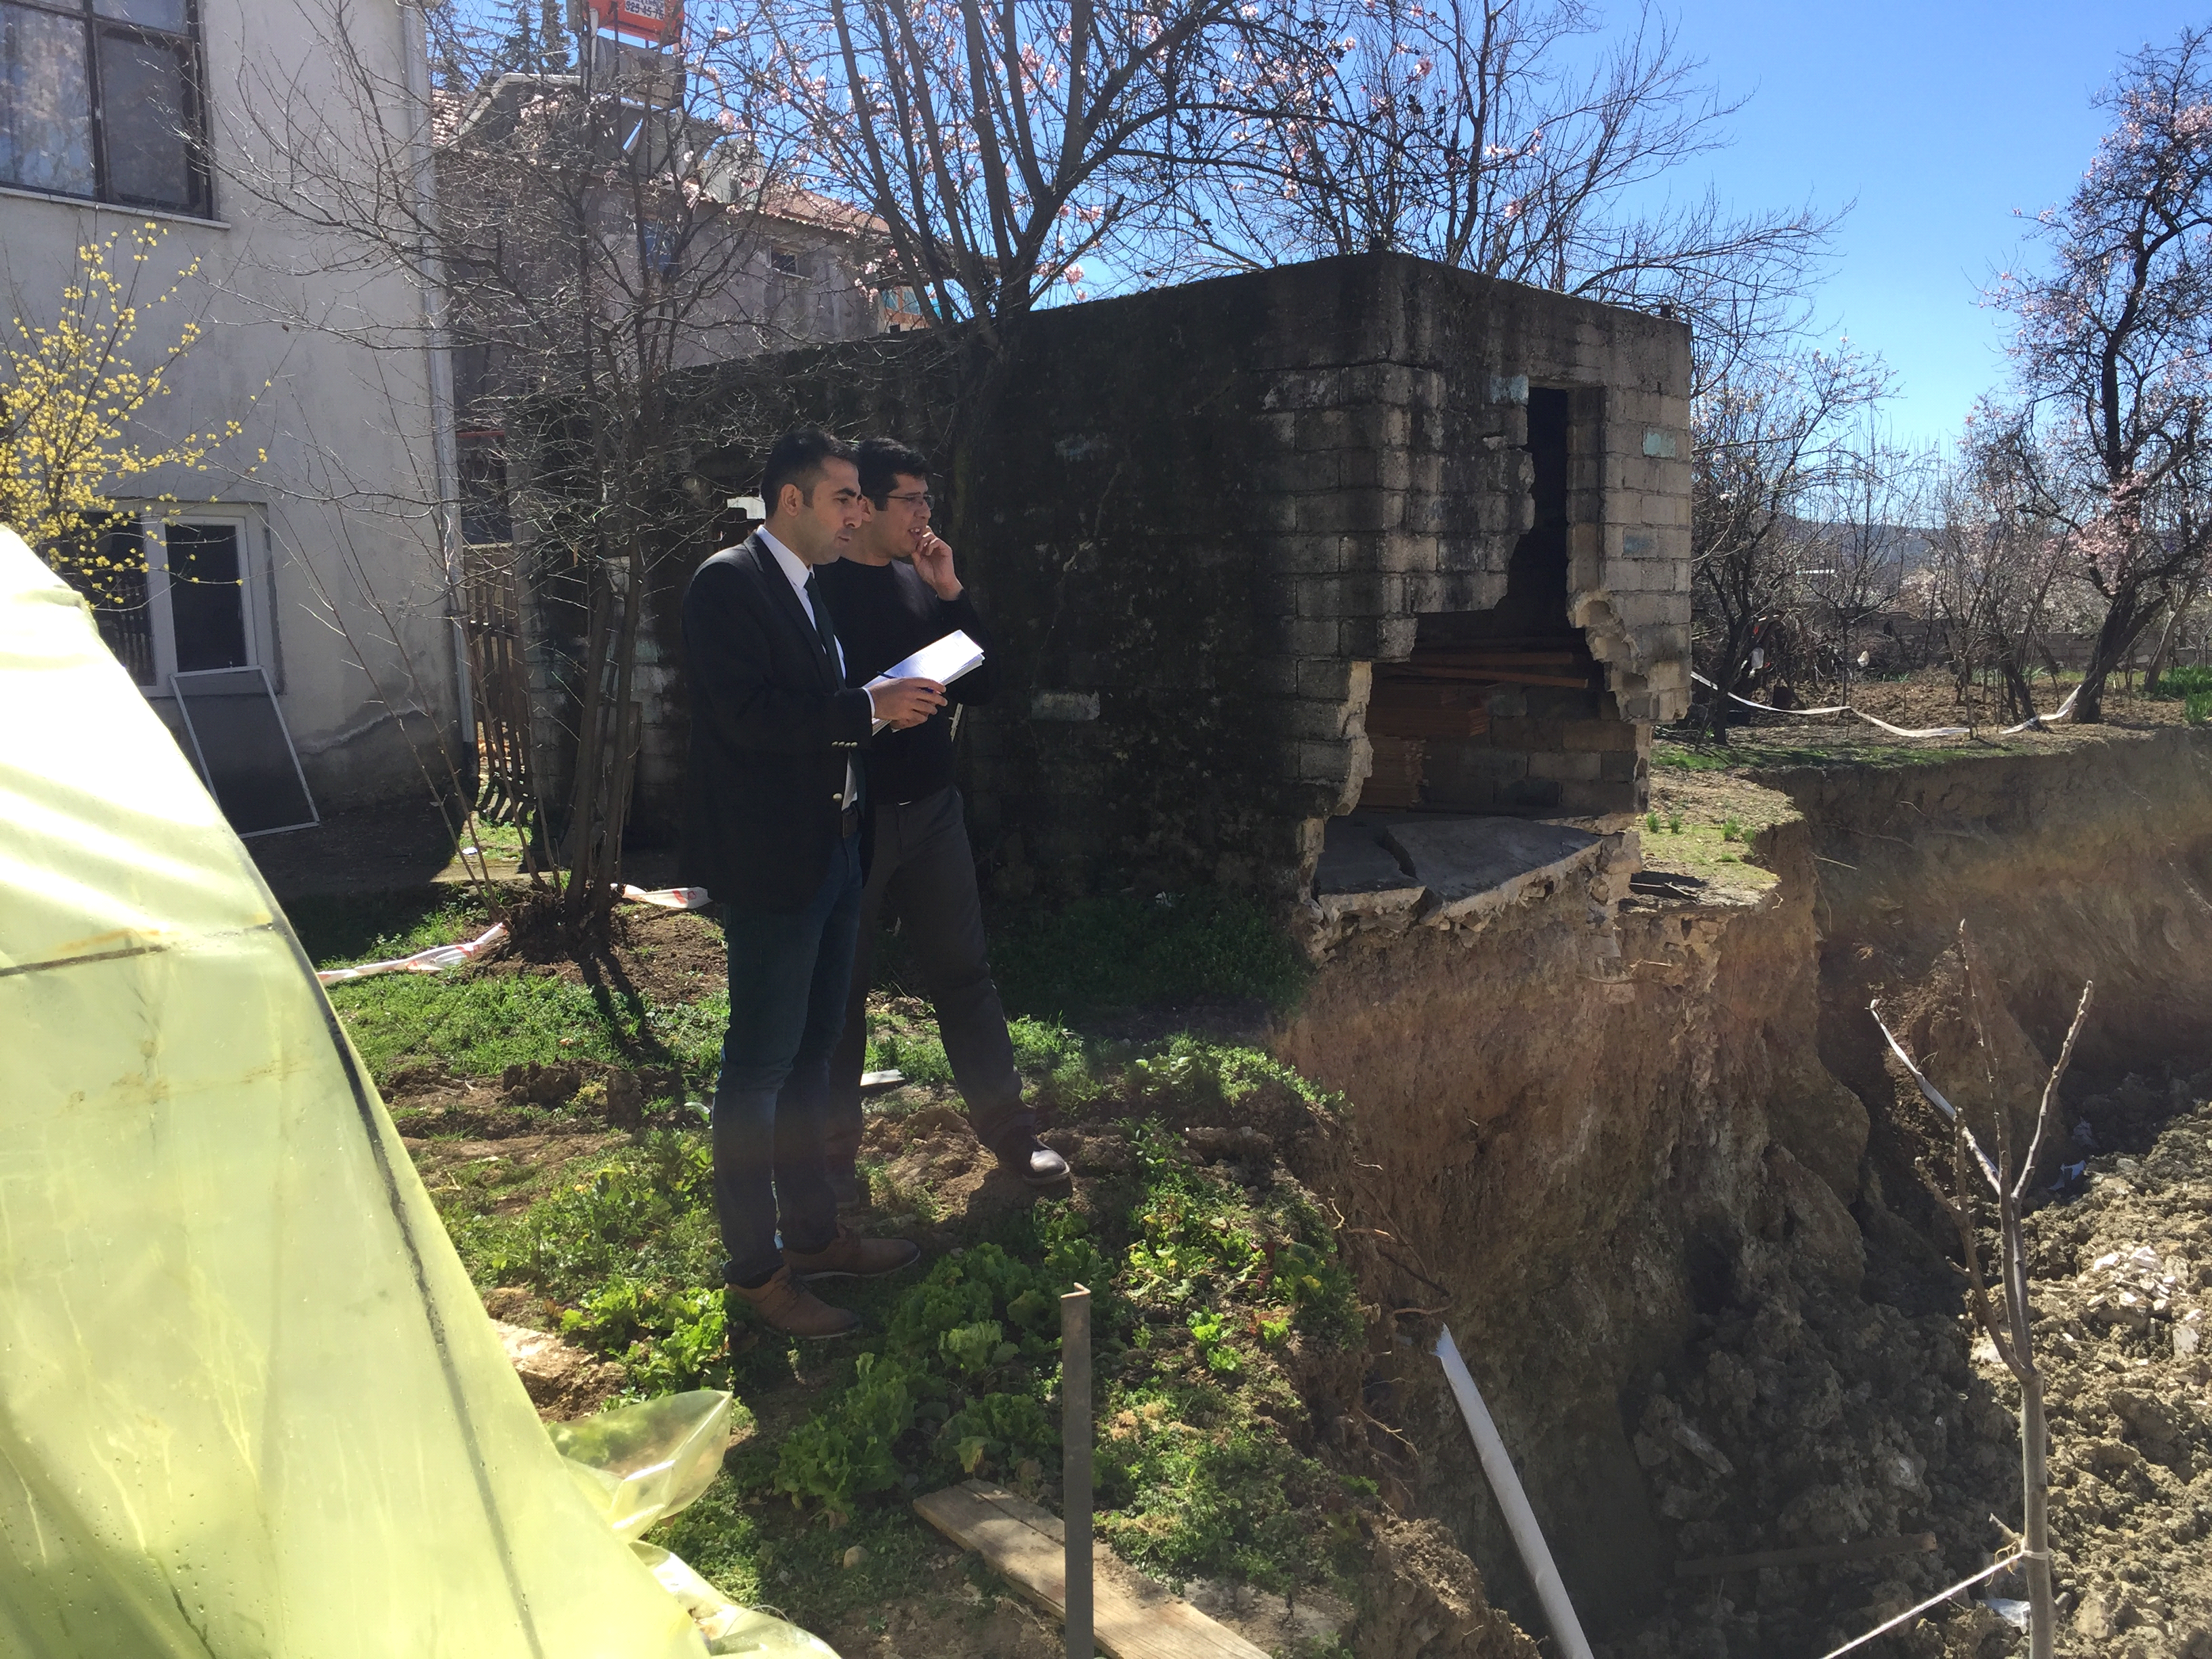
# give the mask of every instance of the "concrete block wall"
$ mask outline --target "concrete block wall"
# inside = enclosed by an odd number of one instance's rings
[[[1680,324],[1492,282],[1399,255],[1367,254],[1043,312],[1010,331],[999,362],[954,337],[919,335],[720,365],[702,375],[685,464],[714,495],[750,492],[767,441],[792,420],[821,420],[853,436],[890,430],[936,460],[939,520],[994,631],[1003,688],[997,703],[963,716],[963,776],[979,849],[996,885],[1011,893],[1223,884],[1293,893],[1308,883],[1327,819],[1353,808],[1371,763],[1364,720],[1375,665],[1410,657],[1423,614],[1479,612],[1499,603],[1514,549],[1531,522],[1527,405],[1530,385],[1571,387],[1590,410],[1586,453],[1577,452],[1570,605],[1606,676],[1585,708],[1526,703],[1522,750],[1493,747],[1490,764],[1541,787],[1513,810],[1577,813],[1642,763],[1651,720],[1680,714],[1686,682],[1686,330]],[[673,825],[680,792],[681,685],[653,685],[638,822]],[[665,663],[681,666],[674,598],[712,542],[672,550],[655,624]]]

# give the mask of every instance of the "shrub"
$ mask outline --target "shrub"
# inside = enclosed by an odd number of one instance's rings
[[[2183,665],[2166,668],[2156,681],[2146,686],[2145,696],[2166,699],[2186,698],[2191,696],[2212,695],[2212,665]]]

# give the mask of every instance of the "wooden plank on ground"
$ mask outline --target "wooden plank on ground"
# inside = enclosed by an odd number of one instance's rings
[[[1048,1511],[983,1481],[972,1480],[916,1498],[913,1505],[924,1519],[961,1547],[976,1552],[1028,1599],[1058,1618],[1065,1617],[1064,1536],[1060,1521]],[[1267,1659],[1261,1650],[1120,1561],[1108,1547],[1097,1546],[1094,1631],[1097,1647],[1110,1659]]]

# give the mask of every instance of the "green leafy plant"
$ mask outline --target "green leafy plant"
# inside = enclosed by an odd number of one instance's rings
[[[938,1437],[939,1443],[949,1447],[963,1474],[973,1475],[987,1467],[1011,1469],[1029,1457],[1042,1460],[1057,1451],[1058,1436],[1041,1402],[1030,1395],[995,1392],[975,1399],[948,1418]]]
[[[1224,1316],[1209,1310],[1192,1314],[1188,1326],[1197,1345],[1201,1358],[1210,1370],[1224,1376],[1235,1376],[1242,1368],[1242,1362],[1229,1343],[1231,1327]]]
[[[2189,692],[2184,698],[2184,714],[2185,721],[2191,726],[2202,726],[2212,718],[2212,690]]]
[[[1647,833],[1658,834],[1661,827],[1660,817],[1656,810],[1647,811],[1644,820],[1644,826]]]
[[[838,1511],[849,1509],[856,1495],[887,1490],[898,1483],[901,1469],[893,1452],[896,1443],[915,1423],[921,1380],[897,1358],[863,1352],[855,1362],[855,1380],[829,1407],[803,1422],[786,1437],[775,1469],[774,1486],[798,1500],[814,1497]]]

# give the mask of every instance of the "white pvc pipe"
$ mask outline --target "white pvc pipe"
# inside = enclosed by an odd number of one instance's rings
[[[1443,1328],[1434,1352],[1442,1364],[1474,1440],[1481,1462],[1564,1659],[1592,1659],[1590,1650],[1506,1449],[1447,1327]]]

